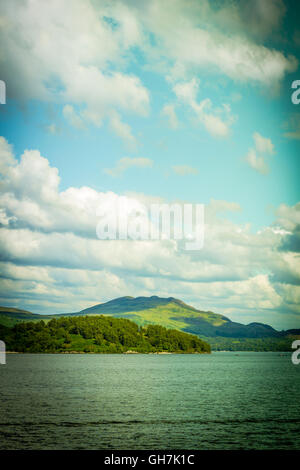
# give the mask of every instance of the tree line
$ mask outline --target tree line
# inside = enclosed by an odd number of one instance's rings
[[[164,352],[183,353],[210,353],[210,345],[194,335],[163,327],[159,325],[150,325],[142,327],[127,319],[102,316],[87,316],[54,318],[47,322],[42,320],[37,322],[24,322],[18,323],[11,328],[0,325],[0,338],[5,341],[7,350],[19,352],[40,353],[79,352],[102,353],[123,353],[129,350],[142,353]]]

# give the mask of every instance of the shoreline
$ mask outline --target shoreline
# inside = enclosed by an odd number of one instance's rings
[[[287,356],[290,355],[290,351],[253,351],[249,350],[247,351],[243,350],[239,351],[225,350],[220,351],[216,350],[212,350],[211,352],[163,352],[134,352],[136,351],[128,352],[117,353],[107,352],[91,352],[75,351],[53,352],[28,352],[10,351],[6,351],[6,354],[32,354],[36,355],[40,354],[44,355],[48,354],[63,355],[79,355],[77,354],[86,355],[147,355],[205,355],[209,355],[213,353],[232,353],[232,355],[237,355],[247,353],[275,353],[279,355],[283,355]]]
[[[80,354],[89,355],[93,354],[94,355],[103,355],[107,354],[114,355],[134,355],[138,354],[147,355],[166,355],[179,354],[181,355],[186,354],[195,355],[212,354],[207,352],[202,353],[198,352],[163,352],[127,352],[116,353],[110,352],[87,352],[81,351],[59,352],[28,352],[10,351],[6,351],[6,354],[40,354],[73,355]]]

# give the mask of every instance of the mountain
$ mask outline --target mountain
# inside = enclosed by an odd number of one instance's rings
[[[295,336],[300,335],[300,330],[291,330],[279,332],[270,326],[262,323],[256,322],[246,325],[232,321],[225,316],[209,311],[203,311],[186,304],[182,301],[172,297],[163,298],[158,296],[144,297],[135,297],[125,296],[103,303],[92,306],[81,311],[67,314],[56,314],[55,317],[68,316],[80,316],[107,315],[119,318],[126,318],[131,320],[141,326],[146,326],[150,324],[158,324],[167,328],[176,329],[202,337],[213,338],[240,338],[245,339],[280,338],[288,336]],[[36,321],[42,319],[46,321],[54,317],[51,315],[39,315],[21,310],[2,307],[0,310],[0,323],[10,326],[17,322],[24,321]]]
[[[207,336],[213,335],[215,328],[219,327],[224,323],[230,320],[223,316],[212,312],[206,312],[198,310],[173,297],[163,298],[157,296],[147,297],[127,297],[116,298],[114,300],[85,309],[74,315],[93,315],[98,314],[111,315],[117,317],[128,318],[134,321],[140,325],[155,324],[159,324],[167,328],[172,328],[191,333]]]
[[[157,296],[147,297],[130,297],[128,296],[115,299],[83,310],[72,315],[92,315],[101,314],[125,318],[129,318],[140,325],[155,324],[159,324],[168,328],[174,328],[200,336],[213,337],[218,336],[236,338],[252,338],[281,337],[283,333],[277,331],[269,325],[257,322],[246,325],[232,321],[228,318],[222,315],[209,311],[202,311],[191,306],[173,297],[163,298]]]

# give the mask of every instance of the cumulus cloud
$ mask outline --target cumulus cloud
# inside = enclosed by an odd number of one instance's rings
[[[51,0],[42,6],[37,0],[20,2],[17,0],[1,3],[1,31],[0,36],[1,48],[0,61],[4,80],[9,83],[8,96],[20,100],[38,100],[58,103],[63,105],[63,114],[70,124],[81,129],[86,124],[101,125],[104,119],[110,118],[113,130],[122,137],[128,133],[128,128],[115,121],[119,118],[110,117],[112,112],[132,112],[144,116],[148,113],[149,99],[149,92],[137,76],[121,71],[123,58],[141,39],[141,30],[136,20],[124,6],[115,12],[118,27],[114,28],[109,19],[109,7],[103,3],[96,6],[91,2],[83,0],[74,0],[71,9],[68,0]]]
[[[293,206],[289,206],[283,203],[277,208],[276,213],[278,224],[284,229],[288,231],[294,230],[300,223],[300,202]]]
[[[264,137],[257,132],[253,134],[254,143],[254,147],[250,148],[246,156],[246,160],[250,167],[262,174],[267,174],[269,171],[269,167],[266,161],[265,155],[272,155],[274,152],[274,146],[270,139]]]
[[[0,173],[4,175],[7,169],[7,168],[15,163],[15,159],[14,159],[12,147],[7,141],[4,137],[0,136]]]
[[[262,45],[260,40],[257,44],[258,32],[261,39],[266,36],[274,29],[280,25],[284,12],[281,1],[255,1],[255,5],[248,6],[248,15],[246,11],[246,1],[240,6],[230,1],[224,2],[216,8],[207,0],[199,2],[192,0],[187,3],[180,0],[168,0],[163,3],[158,0],[154,0],[147,3],[147,7],[138,7],[138,14],[148,29],[155,34],[159,48],[153,51],[161,62],[167,57],[169,63],[174,64],[170,74],[174,78],[182,78],[188,73],[194,73],[202,70],[221,73],[234,80],[241,82],[255,82],[263,85],[278,84],[286,74],[296,70],[298,62],[294,56],[286,56],[281,52]],[[252,34],[248,34],[249,28]]]
[[[60,180],[58,171],[36,150],[25,150],[19,162],[15,157],[11,147],[5,139],[0,139],[0,155],[4,155],[1,180],[0,215],[1,272],[2,276],[0,298],[2,304],[18,306],[40,312],[76,311],[89,305],[122,295],[173,295],[204,309],[218,311],[240,321],[259,320],[269,314],[269,323],[283,327],[294,326],[299,319],[300,312],[298,299],[300,278],[299,259],[291,235],[298,236],[300,220],[299,204],[293,207],[282,204],[277,210],[275,224],[258,232],[251,231],[250,225],[235,224],[226,216],[229,212],[242,210],[236,202],[212,200],[205,208],[205,241],[203,250],[192,252],[185,251],[180,240],[99,240],[95,234],[100,211],[113,213],[116,204],[121,205],[125,214],[141,212],[145,222],[148,216],[146,208],[153,202],[169,202],[137,194],[124,196],[111,192],[98,192],[88,187],[59,189]]]
[[[89,0],[73,0],[71,9],[67,0],[49,0],[42,6],[38,0],[10,1],[1,3],[0,61],[3,79],[9,84],[7,96],[21,101],[34,100],[61,104],[65,118],[72,125],[79,129],[89,124],[100,126],[107,119],[112,129],[131,146],[136,144],[123,114],[132,113],[142,116],[147,116],[150,102],[149,91],[136,75],[128,71],[136,50],[142,51],[149,68],[169,76],[172,83],[187,81],[201,72],[224,75],[235,81],[257,83],[275,88],[287,74],[296,70],[298,63],[294,56],[286,56],[280,51],[262,44],[263,40],[280,26],[285,12],[283,0],[254,0],[250,5],[244,0],[239,3],[226,1],[214,8],[208,0],[189,0],[188,4],[182,0],[152,0],[148,2],[93,2]],[[217,136],[228,135],[228,123],[215,113],[211,102],[194,103],[194,110],[209,132]],[[168,117],[170,126],[176,128],[178,124],[173,106],[167,104],[162,112]]]

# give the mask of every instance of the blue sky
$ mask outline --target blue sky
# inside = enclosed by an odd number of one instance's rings
[[[300,11],[298,2],[277,0],[243,1],[118,1],[114,2],[74,0],[71,11],[68,2],[52,0],[42,7],[39,2],[13,0],[0,6],[1,31],[0,62],[1,77],[7,85],[7,104],[0,107],[2,146],[2,196],[3,288],[0,303],[40,312],[74,310],[121,295],[172,295],[201,308],[217,311],[242,322],[265,321],[278,327],[295,327],[299,321],[299,255],[290,240],[299,238],[299,161],[300,127],[299,108],[291,102],[291,83],[299,77],[300,30],[297,21]],[[141,256],[141,243],[121,246],[117,241],[112,248],[98,241],[96,257],[90,242],[95,224],[94,205],[105,198],[125,196],[141,201],[159,198],[166,202],[181,201],[206,204],[207,240],[201,255],[182,253],[174,246],[153,246]],[[64,244],[70,249],[69,259],[62,261],[61,252],[67,253]],[[99,253],[112,249],[110,260]],[[115,252],[121,253],[121,261],[114,260]],[[92,264],[89,256],[99,260],[97,265]],[[122,256],[129,248],[131,259]],[[64,223],[64,210],[71,218]]]

